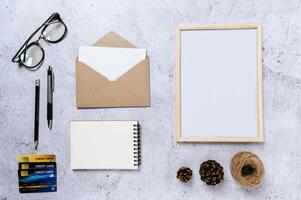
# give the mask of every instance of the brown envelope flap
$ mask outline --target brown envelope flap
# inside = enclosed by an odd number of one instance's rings
[[[80,75],[83,68],[88,68],[84,70],[87,72],[88,71],[92,73],[93,71],[93,77],[99,79],[100,79],[108,83],[119,82],[125,80],[132,79],[136,76],[143,78],[148,78],[149,76],[149,59],[148,57],[145,59],[138,63],[125,73],[121,76],[115,81],[110,81],[104,76],[98,72],[88,66],[84,63],[77,60],[76,61],[76,70],[78,75]],[[147,75],[147,77],[143,77],[146,75]]]
[[[135,46],[121,36],[116,33],[112,31],[111,31],[94,43],[93,46],[113,47],[133,48],[137,48]]]
[[[149,106],[149,60],[145,59],[136,65],[125,74],[115,81],[108,81],[105,77],[83,63],[81,62],[77,62],[76,72],[77,76],[76,83],[77,103],[77,107],[104,107],[129,106]]]

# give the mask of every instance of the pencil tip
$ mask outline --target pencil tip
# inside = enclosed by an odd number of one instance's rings
[[[52,127],[52,120],[49,120],[48,123],[48,127],[51,131]]]
[[[38,141],[35,141],[35,150],[37,150],[38,146]]]

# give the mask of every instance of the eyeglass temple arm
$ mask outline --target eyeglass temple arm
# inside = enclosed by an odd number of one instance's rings
[[[28,39],[26,41],[21,47],[12,59],[12,62],[17,62],[20,60],[16,60],[16,58],[19,54],[20,52],[27,44],[37,32],[51,20],[52,20],[57,14],[59,18],[59,14],[57,13],[53,13],[38,29],[32,33]]]

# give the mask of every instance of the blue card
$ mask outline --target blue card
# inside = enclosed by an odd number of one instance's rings
[[[57,190],[57,180],[56,167],[48,167],[46,168],[41,168],[22,170],[18,170],[19,184],[19,189],[20,193],[24,193],[43,192],[56,192]]]

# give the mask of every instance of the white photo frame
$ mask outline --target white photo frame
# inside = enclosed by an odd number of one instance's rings
[[[262,73],[262,29],[260,24],[228,24],[224,25],[214,24],[208,25],[178,25],[176,33],[176,140],[179,142],[264,142],[263,127],[263,96]]]

